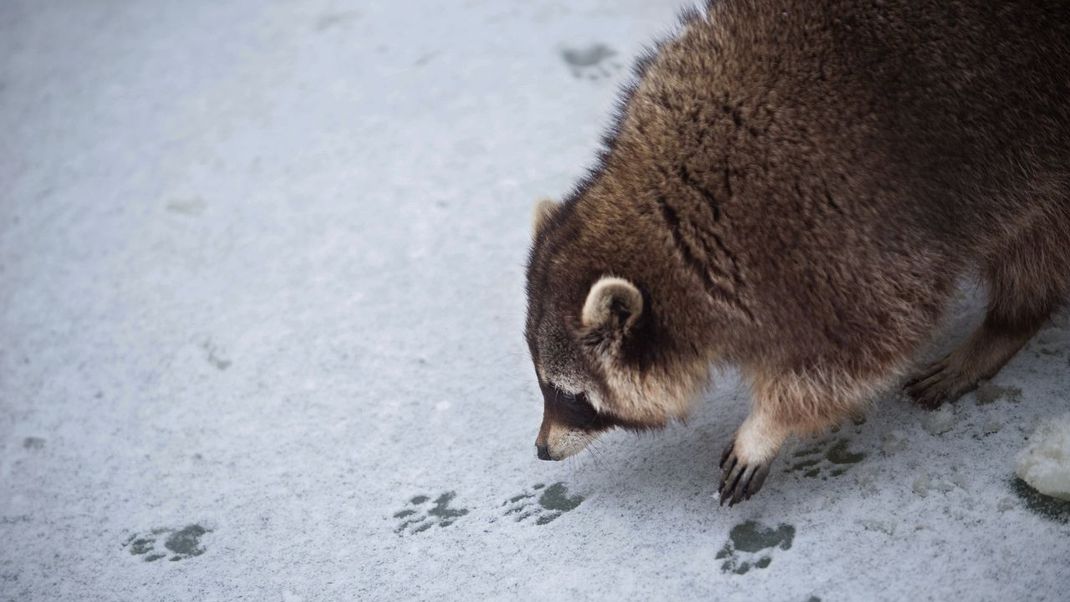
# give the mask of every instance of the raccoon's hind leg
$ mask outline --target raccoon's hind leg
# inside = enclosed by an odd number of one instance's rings
[[[1031,228],[990,256],[984,268],[984,276],[990,290],[988,309],[984,322],[965,343],[945,357],[926,368],[905,385],[905,389],[919,405],[932,409],[947,401],[952,401],[977,387],[979,382],[994,376],[1041,327],[1065,298],[1068,285],[1067,241],[1052,235],[1053,223],[1047,222],[1047,232],[1038,227]]]

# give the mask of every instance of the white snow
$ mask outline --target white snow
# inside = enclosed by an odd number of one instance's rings
[[[1050,419],[1039,426],[1030,437],[1028,446],[1018,454],[1016,471],[1019,477],[1039,492],[1046,495],[1064,500],[1070,501],[1070,412],[1062,416]]]
[[[950,431],[954,426],[956,419],[953,409],[950,405],[944,405],[939,408],[929,413],[923,417],[922,422],[923,428],[932,435],[937,436]]]
[[[418,4],[376,0],[6,1],[0,3],[0,600],[561,600],[603,599],[802,600],[1062,600],[1070,587],[1070,526],[1022,504],[1013,486],[1015,454],[1036,421],[1066,412],[1070,339],[1066,314],[994,379],[1015,394],[958,401],[955,428],[931,437],[920,424],[929,415],[891,392],[876,401],[867,421],[783,452],[758,496],[729,510],[715,505],[720,450],[747,413],[747,394],[733,371],[722,375],[688,422],[656,435],[611,434],[568,463],[538,462],[533,449],[542,403],[522,337],[524,268],[532,203],[564,194],[590,163],[631,57],[675,20],[676,0],[448,0]],[[963,338],[985,303],[977,289],[966,288],[938,345]],[[920,473],[929,477],[925,498],[911,492]],[[958,470],[969,489],[945,486]],[[989,420],[1004,428],[982,437]]]
[[[883,435],[881,442],[881,450],[886,454],[893,454],[905,450],[908,446],[908,436],[903,431],[895,430]]]

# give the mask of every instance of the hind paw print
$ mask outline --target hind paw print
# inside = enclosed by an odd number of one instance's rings
[[[866,453],[848,451],[850,440],[841,438],[834,441],[823,441],[811,446],[799,450],[792,454],[793,462],[786,468],[784,472],[802,472],[802,476],[809,478],[820,478],[825,481],[829,476],[838,477],[845,473],[851,466],[860,462],[866,458]]]
[[[448,527],[458,518],[467,514],[469,510],[461,508],[451,508],[450,504],[456,495],[455,492],[446,492],[438,496],[429,507],[430,496],[424,495],[419,495],[412,498],[406,508],[395,513],[393,517],[401,520],[394,532],[400,535],[420,533],[429,529],[437,524],[440,527]]]
[[[211,531],[197,524],[193,524],[180,529],[158,528],[143,534],[133,534],[123,543],[123,547],[129,549],[131,555],[142,556],[144,561],[151,562],[170,556],[169,561],[179,561],[203,554],[207,550],[201,545],[200,538]],[[162,549],[156,546],[162,537]]]
[[[763,569],[771,565],[773,551],[778,548],[782,550],[790,550],[795,533],[794,525],[780,524],[775,528],[766,526],[754,521],[747,521],[732,528],[729,535],[729,539],[714,558],[724,561],[721,566],[722,572],[741,575],[749,572],[752,568]]]
[[[532,487],[532,491],[519,494],[506,501],[502,507],[506,507],[505,516],[514,516],[515,522],[521,522],[534,517],[535,525],[544,525],[579,506],[585,498],[579,495],[569,497],[567,487],[562,483],[558,482],[548,487],[542,484],[537,484]]]
[[[566,48],[561,51],[562,58],[569,68],[575,78],[580,79],[598,80],[609,77],[621,69],[621,65],[612,59],[617,53],[611,48],[603,44],[598,43],[584,48]]]

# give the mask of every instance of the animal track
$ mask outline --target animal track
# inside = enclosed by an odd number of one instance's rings
[[[146,534],[133,534],[123,544],[124,548],[128,547],[131,554],[137,556],[143,556],[143,561],[152,562],[166,557],[170,554],[169,561],[179,561],[203,554],[206,550],[201,544],[200,538],[211,531],[198,524],[192,524],[180,529],[160,528],[154,529]],[[163,550],[156,548],[160,538],[163,538]]]
[[[787,550],[791,548],[795,532],[794,525],[780,524],[776,528],[768,527],[755,521],[747,521],[732,528],[729,535],[729,539],[714,558],[724,561],[721,566],[722,572],[742,575],[754,568],[763,569],[768,567],[772,560],[771,552],[775,549]]]
[[[506,516],[515,515],[515,522],[520,522],[534,517],[536,525],[544,525],[579,506],[583,502],[584,497],[577,495],[569,497],[567,488],[563,483],[559,482],[547,487],[543,484],[537,484],[532,487],[533,492],[526,492],[512,497],[502,505],[508,508],[505,512]]]
[[[228,369],[232,365],[232,361],[220,354],[220,350],[211,340],[207,340],[201,345],[206,354],[206,359],[212,366],[221,371]]]
[[[574,77],[581,79],[597,80],[608,77],[620,70],[621,65],[615,61],[609,60],[617,54],[613,49],[603,44],[598,43],[584,48],[566,48],[561,51],[562,58],[569,67]]]
[[[1019,387],[1006,387],[993,384],[990,382],[985,382],[978,387],[975,392],[975,396],[977,405],[987,405],[1004,399],[1013,403],[1021,403],[1022,391]]]
[[[850,441],[841,437],[833,442],[823,441],[809,447],[804,448],[793,453],[794,463],[786,468],[784,472],[797,472],[802,471],[804,477],[826,479],[825,473],[832,477],[838,477],[845,473],[851,466],[865,460],[866,454],[861,452],[851,452],[848,448]]]
[[[202,198],[195,198],[173,200],[166,205],[166,209],[170,212],[187,216],[196,216],[201,214],[204,210],[206,205]]]
[[[451,508],[450,504],[456,495],[453,491],[440,494],[433,502],[431,507],[425,506],[431,499],[426,495],[420,495],[412,497],[407,508],[395,513],[393,517],[399,519],[403,519],[395,529],[395,533],[400,535],[420,533],[429,529],[436,524],[440,527],[448,527],[458,518],[467,514],[469,510],[461,508]]]
[[[314,27],[315,31],[319,32],[323,32],[334,27],[347,25],[363,16],[361,12],[353,10],[354,11],[348,11],[328,13],[321,15],[316,21]]]

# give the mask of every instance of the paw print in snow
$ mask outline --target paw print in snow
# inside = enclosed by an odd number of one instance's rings
[[[772,551],[776,549],[787,550],[791,548],[795,532],[794,525],[782,524],[775,528],[765,526],[755,521],[747,521],[732,528],[729,535],[729,539],[724,546],[717,554],[715,558],[724,561],[721,566],[722,572],[743,575],[753,568],[762,569],[766,568],[772,563]]]
[[[158,528],[143,534],[132,534],[122,546],[129,549],[131,555],[142,556],[144,561],[151,562],[170,556],[169,561],[179,561],[203,554],[206,550],[201,544],[200,538],[211,531],[200,525],[193,524],[177,530],[168,528]],[[162,537],[162,549],[157,548],[157,544]]]
[[[544,525],[579,506],[585,498],[579,495],[569,497],[566,485],[559,482],[547,487],[542,484],[533,485],[533,492],[520,494],[511,498],[502,505],[507,507],[505,516],[516,515],[515,522],[521,522],[534,516],[536,525]]]
[[[429,529],[436,524],[440,527],[446,527],[452,524],[458,518],[467,514],[469,510],[461,508],[451,508],[450,504],[456,495],[455,492],[446,492],[438,496],[433,502],[431,506],[427,507],[430,497],[426,495],[419,495],[412,498],[407,508],[397,512],[393,516],[398,519],[403,519],[394,531],[399,535],[420,533]]]
[[[212,341],[208,340],[202,344],[202,348],[206,354],[205,359],[214,367],[218,370],[223,371],[228,369],[232,365],[232,361],[223,355],[218,347]]]
[[[795,462],[786,468],[784,472],[802,472],[804,477],[827,479],[822,473],[826,473],[832,477],[838,477],[845,473],[851,466],[865,460],[866,454],[859,452],[851,452],[848,448],[850,441],[842,438],[831,442],[820,442],[812,446],[804,448],[792,454]]]
[[[611,48],[601,43],[582,48],[566,48],[561,51],[562,58],[569,67],[574,77],[580,79],[599,80],[610,76],[621,68],[620,64],[611,60],[617,53]]]

